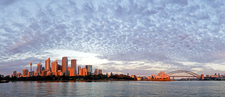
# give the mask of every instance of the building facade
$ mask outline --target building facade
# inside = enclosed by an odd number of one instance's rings
[[[62,60],[62,72],[66,74],[68,77],[68,61],[67,57],[63,57]]]
[[[71,68],[74,68],[74,74],[72,75],[74,75],[78,74],[76,72],[76,59],[71,59]]]
[[[87,65],[85,66],[87,70],[87,75],[92,75],[92,65]]]

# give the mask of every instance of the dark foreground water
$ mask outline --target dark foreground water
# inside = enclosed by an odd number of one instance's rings
[[[140,81],[124,81],[102,82],[42,82],[32,81],[28,81],[26,82],[18,82],[0,83],[0,97],[15,97],[13,96],[22,97],[30,97],[37,96],[39,97],[44,96],[48,96],[52,97],[57,96],[94,96],[98,97],[107,96],[126,96],[143,97],[162,96],[170,97],[191,96],[189,97],[198,96],[208,96],[206,97],[213,96],[211,97],[221,96],[221,97],[225,96],[225,81],[180,81],[162,82]]]

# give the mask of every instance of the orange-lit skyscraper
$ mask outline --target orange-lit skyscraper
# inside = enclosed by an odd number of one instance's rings
[[[48,58],[45,62],[45,70],[48,70],[46,71],[50,70],[51,72],[50,65],[50,58]]]
[[[74,72],[75,74],[72,75],[76,75],[76,63],[76,59],[71,59],[71,68],[74,68]]]
[[[12,75],[13,77],[17,77],[17,72],[15,71],[14,70]]]
[[[68,77],[68,61],[67,57],[63,57],[62,60],[62,72],[66,74]]]
[[[41,74],[41,68],[42,68],[39,62],[37,65],[36,72],[39,74]]]
[[[81,71],[81,75],[83,76],[87,75],[87,69],[86,68],[82,68]]]
[[[70,70],[70,76],[75,76],[75,68],[71,67]]]
[[[23,77],[28,76],[28,70],[27,69],[23,69]]]
[[[100,68],[98,73],[101,74],[102,74],[102,70]]]
[[[78,75],[81,75],[81,68],[82,67],[78,66]]]
[[[57,67],[58,63],[58,60],[57,60],[51,63],[51,70],[53,74],[57,76],[58,68],[57,69],[58,65]]]

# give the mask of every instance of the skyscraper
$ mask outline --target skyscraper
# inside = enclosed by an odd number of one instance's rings
[[[29,76],[28,75],[28,70],[27,69],[23,69],[23,77]]]
[[[13,77],[17,77],[17,72],[15,71],[14,70],[12,75]]]
[[[98,75],[98,69],[95,69],[94,74],[94,75]]]
[[[36,72],[39,74],[41,74],[41,68],[42,68],[39,62],[37,65]]]
[[[70,70],[70,76],[75,76],[75,70],[74,69],[76,68],[71,67]]]
[[[55,61],[51,63],[51,70],[54,76],[55,74],[57,77],[58,67],[57,69],[58,65],[57,67],[58,63],[58,60]]]
[[[81,71],[81,75],[83,76],[87,75],[87,69],[85,68],[83,68],[79,71]]]
[[[51,72],[50,63],[50,58],[48,58],[45,62],[45,70],[48,70],[46,71],[50,70]]]
[[[81,68],[82,67],[78,66],[78,75],[81,75]]]
[[[87,65],[85,66],[87,70],[87,75],[92,75],[92,65]]]
[[[76,59],[71,59],[71,68],[74,68],[74,72],[75,74],[74,75],[78,74],[76,72]]]
[[[102,74],[102,70],[100,68],[98,74]]]
[[[63,57],[62,60],[62,72],[66,74],[68,77],[68,61],[67,57]]]

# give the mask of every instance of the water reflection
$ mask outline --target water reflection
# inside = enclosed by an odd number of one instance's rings
[[[70,81],[66,82],[48,81],[31,81],[27,82],[17,82],[2,84],[0,84],[0,97],[7,97],[12,96],[23,97],[44,96],[100,96],[152,96],[205,96],[221,96],[225,95],[225,93],[223,90],[225,86],[225,82],[223,81],[219,82],[206,82],[208,81],[200,82],[135,82],[137,81],[131,82],[124,81],[106,82],[84,82]]]

